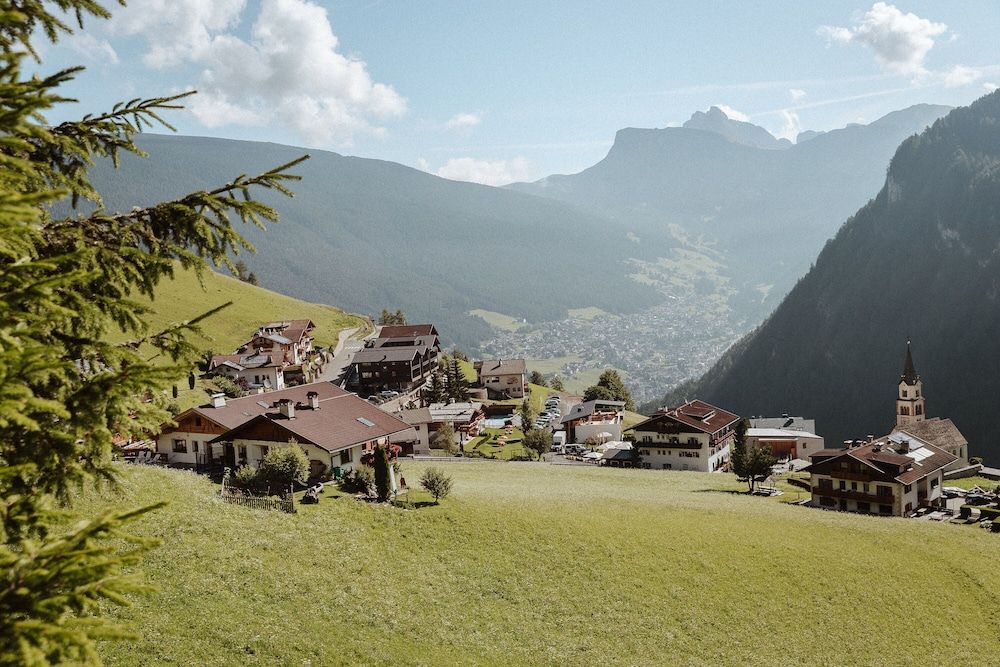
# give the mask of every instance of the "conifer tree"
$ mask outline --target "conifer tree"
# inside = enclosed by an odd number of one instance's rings
[[[126,604],[127,595],[147,589],[136,575],[123,575],[154,542],[125,534],[126,523],[156,507],[108,512],[65,529],[72,491],[87,483],[116,482],[111,453],[112,434],[141,436],[168,420],[169,388],[193,368],[198,356],[184,337],[219,307],[158,332],[148,330],[148,311],[135,297],[154,297],[156,286],[179,267],[200,272],[210,263],[232,269],[229,256],[252,248],[231,224],[233,220],[260,226],[277,218],[275,210],[253,199],[259,187],[287,194],[288,171],[298,160],[255,177],[240,176],[224,186],[125,213],[108,213],[87,177],[87,168],[97,159],[117,160],[121,152],[140,154],[133,135],[160,122],[163,111],[178,108],[182,95],[119,103],[106,113],[51,126],[43,115],[66,100],[58,91],[83,69],[76,67],[45,76],[27,76],[28,59],[40,60],[30,41],[35,36],[55,41],[88,18],[107,18],[110,14],[97,0],[0,0],[0,245],[0,664],[99,664],[95,641],[127,637],[127,631],[99,615],[106,603]],[[50,206],[66,198],[74,211],[65,219],[53,217]],[[113,329],[125,332],[125,343],[107,343]],[[149,348],[171,364],[149,361]],[[81,203],[89,201],[98,209],[84,214]]]
[[[447,393],[445,385],[445,381],[440,370],[436,369],[431,373],[430,380],[430,386],[427,392],[427,398],[429,403],[443,403],[447,398]]]
[[[391,491],[389,477],[389,465],[385,447],[382,445],[377,445],[374,450],[373,461],[375,488],[378,502],[387,502]]]
[[[448,397],[457,402],[467,402],[469,399],[469,384],[461,367],[458,359],[453,357],[448,364],[448,388],[447,386]]]

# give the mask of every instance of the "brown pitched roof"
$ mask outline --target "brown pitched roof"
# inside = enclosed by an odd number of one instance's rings
[[[283,321],[269,322],[261,326],[260,329],[279,329],[280,335],[294,342],[298,342],[315,328],[314,323],[310,320],[306,319],[284,320]]]
[[[359,444],[394,434],[409,429],[408,424],[353,394],[341,390],[335,395],[321,396],[318,409],[314,410],[306,405],[297,405],[292,419],[286,418],[282,413],[271,409],[250,419],[212,441],[230,441],[240,437],[240,433],[260,422],[270,422],[300,442],[313,444],[331,453]]]
[[[407,347],[365,348],[356,353],[353,358],[352,363],[369,363],[390,362],[411,361],[416,356],[422,353],[428,348],[412,346]]]
[[[234,364],[244,369],[249,368],[256,368],[279,367],[283,365],[275,360],[271,354],[263,353],[247,353],[245,354],[221,355],[214,355],[211,360],[209,366],[210,371],[225,363]]]
[[[676,408],[663,411],[635,426],[633,430],[642,431],[644,426],[651,425],[665,419],[676,422],[704,433],[714,433],[739,420],[740,416],[697,399]]]
[[[873,467],[902,484],[910,484],[952,463],[958,458],[918,438],[911,441],[901,442],[906,439],[889,437],[856,447],[833,450],[823,450],[812,455],[813,464],[804,470],[812,473],[815,466],[842,457],[848,457]],[[921,456],[907,455],[919,451]]]
[[[505,375],[524,374],[526,370],[526,361],[523,359],[500,359],[498,360],[483,360],[481,364],[477,364],[480,374],[501,375]]]
[[[389,325],[383,326],[379,333],[379,338],[403,337],[410,337],[432,335],[437,335],[438,333],[433,324],[409,324],[407,325]]]
[[[944,449],[957,448],[968,445],[968,442],[953,422],[949,419],[932,418],[897,428],[893,432],[904,432]]]
[[[316,392],[321,400],[348,393],[328,382],[317,382],[280,390],[233,399],[227,399],[225,405],[217,408],[209,404],[192,408],[178,416],[178,420],[189,413],[198,414],[227,429],[232,429],[256,416],[275,409],[274,406],[277,401],[287,399],[302,403],[307,402],[307,393]]]

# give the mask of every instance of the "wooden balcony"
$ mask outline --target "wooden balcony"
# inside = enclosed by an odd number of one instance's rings
[[[813,486],[812,491],[814,495],[823,496],[841,499],[846,499],[877,504],[891,505],[894,501],[894,495],[879,495],[849,490],[842,490],[834,488],[822,488],[818,486]]]

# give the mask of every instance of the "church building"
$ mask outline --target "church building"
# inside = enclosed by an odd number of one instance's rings
[[[921,378],[915,370],[910,341],[907,344],[903,373],[899,382],[896,403],[896,424],[892,434],[903,433],[935,446],[956,457],[958,459],[948,466],[948,470],[968,466],[968,442],[950,419],[927,418],[925,400]]]

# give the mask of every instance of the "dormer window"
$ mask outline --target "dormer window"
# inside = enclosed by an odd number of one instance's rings
[[[903,389],[902,392],[902,396],[903,398],[907,398],[908,396],[908,391],[905,389]]]

